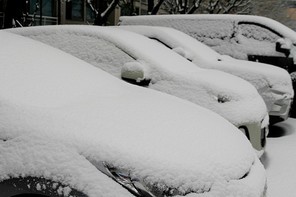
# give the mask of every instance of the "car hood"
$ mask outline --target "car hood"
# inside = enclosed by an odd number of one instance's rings
[[[240,78],[226,73],[212,70],[199,68],[182,57],[169,50],[164,46],[153,42],[149,39],[143,36],[134,33],[121,30],[118,28],[107,28],[88,26],[66,26],[39,27],[10,30],[12,32],[32,38],[63,50],[97,67],[102,68],[102,64],[95,59],[101,56],[100,51],[95,49],[103,47],[95,43],[98,38],[102,38],[108,41],[127,53],[146,68],[147,78],[151,78],[150,88],[164,92],[187,100],[212,110],[221,115],[232,123],[237,126],[248,123],[257,123],[263,120],[267,113],[266,105],[255,88],[251,84]],[[119,78],[121,77],[121,66],[115,66],[111,63],[108,67],[104,67],[104,70]],[[75,42],[83,38],[88,42]]]
[[[60,51],[35,41],[1,31],[0,39],[3,44],[1,48],[0,96],[1,100],[0,111],[0,138],[7,141],[0,143],[2,152],[14,150],[4,147],[12,141],[27,135],[37,135],[44,139],[60,143],[70,148],[89,160],[95,166],[102,162],[107,162],[120,169],[128,170],[132,176],[136,177],[148,185],[156,185],[160,188],[164,187],[176,188],[184,194],[190,192],[209,191],[214,183],[218,186],[222,182],[241,179],[248,173],[256,158],[252,148],[245,136],[223,118],[210,111],[177,98],[127,84],[84,62]],[[59,170],[47,169],[43,162],[51,162],[46,160],[36,161],[40,167],[35,168],[35,164],[29,165],[21,159],[17,159],[11,167],[11,158],[9,154],[1,154],[0,170],[2,180],[12,176],[22,176],[31,173],[53,179],[57,178],[63,183],[68,184],[73,187],[77,187],[90,196],[98,196],[92,192],[103,193],[99,188],[92,188],[91,193],[89,187],[93,187],[92,177],[87,181],[81,181],[75,174],[69,177],[73,168],[69,169],[65,162],[57,163]],[[30,142],[30,138],[24,138],[29,141],[29,148],[39,144],[39,140]],[[75,168],[79,174],[83,173],[84,166]],[[34,152],[28,151],[34,159],[38,159],[40,154],[34,155]],[[51,58],[41,58],[46,54]]]
[[[200,65],[205,65],[204,67],[221,70],[231,74],[235,75],[244,79],[250,82],[257,89],[259,93],[263,98],[266,104],[268,109],[270,109],[275,101],[283,99],[292,99],[294,95],[291,78],[288,72],[284,69],[267,64],[257,62],[253,62],[241,60],[237,60],[233,58],[222,55],[219,59],[219,61],[208,61],[207,65],[200,63],[200,60],[196,60],[192,61]]]

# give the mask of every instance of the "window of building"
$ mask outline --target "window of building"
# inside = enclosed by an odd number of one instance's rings
[[[72,0],[70,1],[66,1],[66,19],[71,20],[84,20],[84,2],[81,0]]]

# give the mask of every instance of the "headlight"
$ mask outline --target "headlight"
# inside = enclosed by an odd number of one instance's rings
[[[254,149],[255,149],[258,151],[264,150],[264,148],[266,144],[266,136],[268,132],[268,127],[264,122],[264,126],[262,126],[262,119],[261,123],[245,123],[245,124],[238,127],[248,139],[251,143]]]
[[[283,107],[283,106],[275,104],[272,106],[272,107],[271,111],[278,112],[280,112],[282,107]]]
[[[264,128],[262,128],[261,131],[261,143],[262,147],[265,147],[266,143],[266,136],[268,132],[268,127]]]
[[[152,197],[156,197],[152,193],[148,191],[148,188],[147,188],[138,180],[134,178],[131,178],[130,173],[127,171],[120,169],[118,169],[106,163],[103,163],[99,168],[99,170],[106,174],[106,175],[110,177],[118,183],[128,190],[133,194],[137,196]]]
[[[171,188],[161,184],[147,185],[145,184],[140,180],[132,177],[129,172],[122,169],[119,169],[115,167],[104,162],[101,163],[96,165],[99,170],[108,176],[121,185],[129,191],[136,196],[141,197],[150,197],[165,196],[169,196],[184,195],[179,190],[175,188]],[[193,193],[195,192],[189,191],[186,193]],[[205,190],[201,192],[208,192],[208,190]]]
[[[279,116],[288,116],[290,110],[291,104],[291,99],[280,99],[282,100],[277,100],[273,105],[269,113],[270,115]],[[286,119],[285,117],[284,119]]]
[[[240,126],[239,128],[248,139],[250,140],[249,132],[247,127],[245,126]]]

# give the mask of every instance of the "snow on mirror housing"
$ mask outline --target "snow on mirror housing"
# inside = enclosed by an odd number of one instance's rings
[[[290,53],[290,51],[292,48],[293,44],[291,40],[287,38],[281,38],[277,40],[276,43],[276,51],[280,52],[285,54],[286,57],[288,57]]]
[[[191,52],[190,54],[190,51],[183,49],[185,48],[179,47],[175,47],[177,48],[173,48],[172,50],[183,57],[190,61],[192,61],[194,57],[194,54],[193,56]]]
[[[147,77],[148,73],[144,65],[138,62],[129,62],[124,64],[121,70],[121,78],[126,81],[130,83],[142,86],[148,86],[151,80]]]

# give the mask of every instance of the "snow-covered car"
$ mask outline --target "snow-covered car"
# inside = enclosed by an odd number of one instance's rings
[[[22,192],[41,193],[47,196],[127,197],[132,195],[149,197],[160,196],[202,196],[206,197],[221,196],[240,196],[260,197],[266,195],[266,177],[264,168],[255,154],[251,145],[242,133],[225,119],[209,110],[179,98],[126,83],[81,60],[48,45],[17,35],[0,30],[0,103],[0,197],[10,197]],[[53,189],[55,193],[50,193]]]
[[[243,131],[250,141],[260,157],[263,154],[268,130],[268,116],[266,106],[263,100],[254,87],[246,81],[238,77],[219,71],[198,68],[192,63],[181,57],[165,47],[141,35],[112,27],[76,26],[64,25],[66,26],[57,26],[35,27],[14,29],[10,31],[45,43],[60,49],[77,57],[93,65],[102,69],[118,78],[122,78],[129,82],[173,95],[187,100],[214,111],[228,120]]]
[[[296,52],[295,48],[296,42],[296,32],[276,21],[265,17],[248,15],[208,14],[195,14],[191,15],[166,15],[148,16],[120,17],[120,25],[138,25],[161,26],[171,27],[179,30],[187,34],[209,46],[219,53],[224,55],[228,55],[238,59],[262,61],[266,63],[274,64],[286,69],[290,72],[296,71]]]
[[[256,87],[257,90],[264,100],[270,115],[270,122],[273,123],[280,121],[286,120],[288,117],[293,97],[293,89],[289,73],[286,70],[267,64],[234,59],[229,56],[221,55],[212,49],[188,35],[172,28],[132,25],[134,26],[120,26],[120,28],[138,33],[146,36],[163,44],[177,53],[191,61],[201,68],[217,69],[240,77],[246,80]]]
[[[248,15],[232,15],[222,14],[218,15],[212,14],[192,14],[188,15],[168,15],[146,16],[120,17],[120,25],[139,25],[160,26],[171,27],[187,34],[209,46],[222,55],[228,55],[237,59],[248,60],[271,64],[285,69],[290,73],[293,84],[294,92],[296,89],[296,32],[284,25],[274,20],[265,17]],[[291,109],[291,116],[296,118],[296,106]],[[296,103],[296,98],[294,97],[293,103]]]

